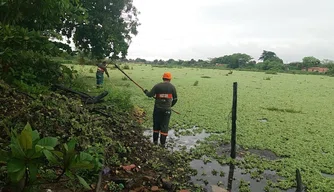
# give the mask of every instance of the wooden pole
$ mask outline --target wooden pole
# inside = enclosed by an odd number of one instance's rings
[[[235,166],[232,162],[229,164],[229,170],[228,179],[228,183],[227,190],[230,192],[232,191],[233,178]]]
[[[233,94],[232,111],[232,126],[231,143],[231,158],[235,159],[236,157],[236,129],[237,111],[237,82],[234,82],[233,85]]]
[[[302,182],[301,175],[299,169],[296,169],[296,181],[297,187],[296,192],[302,192],[303,188],[302,186]]]

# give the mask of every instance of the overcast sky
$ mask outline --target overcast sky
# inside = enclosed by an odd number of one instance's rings
[[[139,17],[140,24],[138,35],[134,37],[129,49],[128,58],[163,59],[207,59],[237,52],[247,53],[257,60],[264,49],[273,51],[286,62],[299,61],[305,56],[314,56],[320,59],[334,59],[334,0],[133,0],[135,5],[141,13]]]

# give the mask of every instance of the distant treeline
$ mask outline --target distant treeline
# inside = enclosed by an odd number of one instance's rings
[[[158,59],[151,61],[139,58],[135,59],[120,59],[121,62],[137,63],[141,63],[157,65],[162,66],[179,66],[192,67],[215,68],[237,69],[244,70],[267,71],[275,71],[279,72],[288,71],[297,71],[316,72],[330,74],[334,75],[334,61],[330,60],[320,60],[312,56],[303,57],[302,61],[286,63],[281,59],[273,52],[264,50],[259,58],[260,62],[256,62],[251,56],[243,53],[235,53],[231,55],[225,55],[221,57],[212,58],[207,60],[203,60],[201,59],[197,60],[193,59],[189,60],[178,60],[170,59],[166,60]]]

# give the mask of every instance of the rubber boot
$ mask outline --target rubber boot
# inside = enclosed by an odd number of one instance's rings
[[[153,134],[153,142],[156,146],[158,143],[159,135],[158,131],[157,134],[155,131]]]
[[[162,148],[165,148],[166,143],[166,139],[168,137],[164,135],[160,135],[160,143]]]

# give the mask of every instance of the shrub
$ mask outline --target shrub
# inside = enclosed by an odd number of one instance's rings
[[[40,134],[35,130],[33,131],[29,123],[27,123],[21,133],[17,133],[14,129],[10,134],[11,139],[9,151],[3,150],[0,151],[1,155],[1,162],[4,162],[7,167],[7,173],[12,184],[16,184],[12,187],[21,192],[24,189],[31,188],[31,184],[37,182],[37,177],[40,171],[41,174],[38,180],[46,180],[43,174],[40,170],[41,166],[44,170],[49,170],[55,172],[54,167],[55,167],[62,172],[53,179],[53,181],[58,181],[64,176],[66,170],[67,175],[72,175],[71,180],[76,179],[87,189],[91,189],[84,179],[77,174],[78,171],[84,169],[91,169],[98,165],[97,169],[101,169],[101,165],[94,163],[94,159],[90,154],[83,152],[77,152],[75,149],[76,143],[73,139],[67,143],[63,144],[60,151],[56,150],[59,143],[57,137],[48,137],[40,138]]]
[[[265,77],[262,79],[267,80],[271,80],[272,77]]]
[[[130,66],[126,64],[122,67],[122,68],[126,70],[129,70],[130,68]]]
[[[89,73],[94,73],[94,68],[90,68],[89,71]]]
[[[279,74],[275,71],[266,71],[265,74],[276,74],[274,75]]]
[[[193,85],[194,86],[198,86],[199,81],[197,80],[196,80]]]
[[[128,92],[123,91],[116,88],[112,90],[112,94],[109,94],[107,98],[107,101],[111,102],[116,110],[124,111],[128,111],[132,109],[133,107],[131,100],[130,101],[131,94]]]

